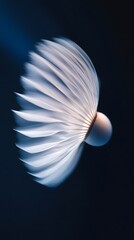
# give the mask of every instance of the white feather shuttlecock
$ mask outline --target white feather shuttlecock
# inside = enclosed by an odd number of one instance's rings
[[[14,111],[18,127],[16,128],[18,139],[17,147],[21,150],[21,159],[26,165],[30,174],[34,176],[36,181],[42,184],[50,187],[54,187],[60,184],[73,170],[78,162],[83,145],[82,143],[85,141],[90,144],[96,146],[105,144],[111,136],[111,126],[109,121],[104,114],[103,116],[104,128],[105,131],[105,119],[107,124],[107,129],[110,129],[102,134],[98,130],[99,122],[100,124],[101,113],[97,113],[97,109],[99,96],[99,85],[97,75],[94,67],[91,61],[84,51],[75,43],[67,39],[57,38],[55,42],[44,40],[37,47],[37,53],[30,53],[30,63],[26,63],[26,76],[21,78],[22,85],[24,89],[24,93],[22,94],[16,93],[22,110],[18,111]],[[95,136],[100,134],[99,142],[98,143]],[[102,135],[106,136],[105,140],[101,142]]]

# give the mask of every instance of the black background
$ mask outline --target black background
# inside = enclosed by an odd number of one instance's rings
[[[134,120],[133,111],[134,96],[133,71],[134,68],[132,59],[133,55],[133,8],[128,1],[115,1],[97,0],[93,1],[69,0],[42,1],[38,0],[30,1],[1,1],[0,2],[0,111],[0,131],[1,135],[0,142],[1,149],[0,164],[0,239],[18,239],[75,240],[88,239],[92,240],[105,239],[134,239],[134,213],[133,209],[134,201],[134,181],[133,124]],[[60,187],[53,189],[46,188],[33,181],[31,177],[27,174],[23,165],[18,159],[18,151],[15,146],[16,136],[12,129],[15,125],[11,110],[17,108],[16,100],[13,92],[21,90],[19,79],[24,70],[24,64],[28,58],[28,52],[34,49],[35,44],[43,38],[47,39],[51,39],[56,36],[62,36],[69,37],[83,48],[90,57],[94,64],[101,82],[100,98],[98,110],[105,113],[111,120],[113,127],[113,135],[111,141],[106,145],[100,148],[91,147],[85,144],[83,153],[77,167],[73,173]]]

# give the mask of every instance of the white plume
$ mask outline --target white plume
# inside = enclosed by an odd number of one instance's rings
[[[26,165],[30,174],[34,176],[36,181],[47,186],[52,187],[59,185],[72,171],[78,162],[85,137],[92,122],[96,114],[99,96],[99,87],[97,75],[94,67],[91,61],[84,51],[75,43],[67,39],[57,38],[55,42],[43,40],[37,47],[37,53],[30,53],[30,63],[26,63],[26,75],[20,79],[24,90],[23,94],[16,93],[21,109],[20,111],[14,111],[17,123],[16,129],[18,138],[17,147],[21,149],[20,155],[22,160]]]

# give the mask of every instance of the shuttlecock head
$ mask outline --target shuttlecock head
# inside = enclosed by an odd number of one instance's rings
[[[100,146],[104,145],[110,140],[112,133],[112,126],[110,121],[103,113],[97,112],[97,113],[92,123],[86,136],[85,142],[89,144],[89,145],[96,146]]]

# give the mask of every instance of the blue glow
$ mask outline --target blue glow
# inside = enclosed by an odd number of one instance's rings
[[[10,54],[19,60],[22,60],[26,58],[27,52],[32,45],[32,41],[31,40],[27,34],[21,26],[21,24],[17,22],[14,16],[11,16],[7,10],[8,9],[4,9],[0,8],[0,26],[1,24],[0,31],[0,46],[3,48]]]

